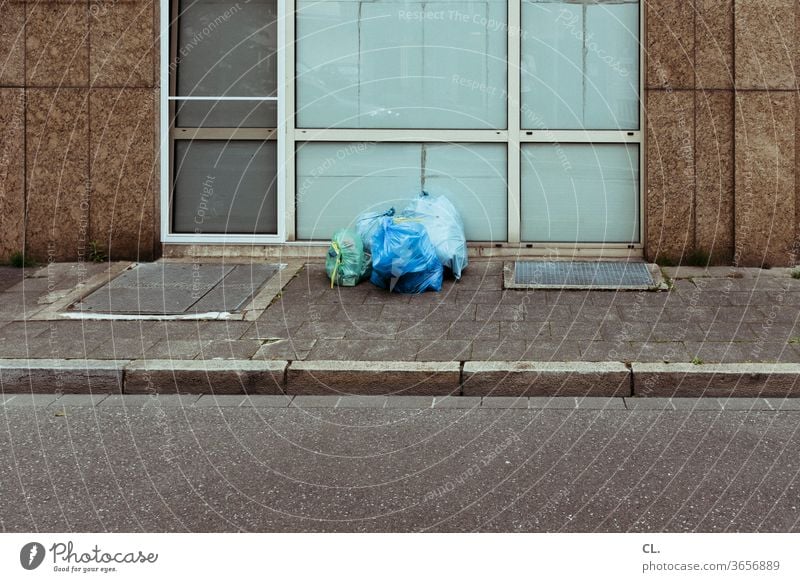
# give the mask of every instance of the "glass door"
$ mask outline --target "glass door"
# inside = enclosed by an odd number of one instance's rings
[[[523,242],[555,243],[635,244],[640,242],[640,112],[639,101],[640,9],[638,0],[595,1],[578,3],[561,0],[523,0],[521,8],[521,41],[520,45],[521,215],[520,237]]]
[[[279,65],[278,48],[278,8],[276,0],[171,0],[168,116],[169,134],[170,193],[166,217],[168,230],[165,239],[176,241],[223,241],[280,239],[282,228],[279,199],[278,94]]]

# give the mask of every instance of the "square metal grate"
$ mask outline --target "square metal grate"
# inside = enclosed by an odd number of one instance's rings
[[[647,264],[642,262],[606,261],[517,261],[514,268],[513,287],[528,288],[545,288],[639,289],[648,289],[654,287],[655,283]]]
[[[152,263],[139,265],[123,273],[70,308],[81,312],[151,315],[174,315],[216,312],[235,312],[241,309],[279,269],[279,265],[269,264],[249,264],[245,265],[215,264]]]

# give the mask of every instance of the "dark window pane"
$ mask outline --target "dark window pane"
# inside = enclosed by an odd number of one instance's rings
[[[175,144],[175,177],[173,207],[173,225],[175,233],[214,234],[277,234],[277,145],[275,141],[177,140]]]
[[[227,0],[181,0],[179,4],[178,41],[176,53],[177,69],[177,96],[275,96],[277,88],[277,0],[250,0],[246,2]]]

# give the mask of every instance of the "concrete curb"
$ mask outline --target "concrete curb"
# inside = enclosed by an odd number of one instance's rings
[[[371,361],[327,361],[293,361],[287,371],[286,391],[290,394],[358,394],[381,395],[395,394],[404,395],[439,395],[460,394],[460,364],[456,362],[407,362]]]
[[[124,368],[129,360],[76,360],[54,359],[0,359],[0,387],[3,393],[51,393],[57,391],[63,393],[118,393],[122,391],[124,379]]]
[[[281,394],[288,361],[225,360],[148,360],[146,361],[133,361],[125,367],[124,393],[129,394],[165,393],[216,394]]]
[[[582,362],[465,362],[464,369],[463,395],[471,396],[629,396],[631,392],[631,370],[621,363],[611,362],[592,363]]]
[[[752,363],[744,364],[703,364],[699,365],[682,363],[665,364],[661,363],[633,363],[632,368],[634,379],[634,392],[637,396],[696,397],[700,396],[711,397],[773,397],[800,396],[800,364],[785,363],[781,364]]]
[[[55,392],[67,394],[177,394],[286,394],[323,395],[486,396],[657,397],[756,397],[771,398],[800,397],[800,364],[684,364],[599,362],[489,362],[479,361],[459,362],[347,361],[221,360],[141,360],[0,359],[0,392],[7,394],[45,394]]]

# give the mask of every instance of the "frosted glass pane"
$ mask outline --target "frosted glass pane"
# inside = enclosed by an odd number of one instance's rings
[[[366,210],[384,210],[394,206],[398,211],[423,190],[432,194],[448,196],[463,217],[467,240],[486,241],[503,241],[507,240],[506,145],[498,144],[305,143],[297,152],[297,236],[303,240],[326,240],[339,228],[352,226],[356,217]]]
[[[506,127],[506,2],[498,0],[459,0],[428,3],[379,0],[361,2],[353,0],[324,1],[298,0],[296,22],[297,48],[297,123],[299,127],[381,128],[488,128],[501,129]]]
[[[637,243],[640,237],[639,216],[639,157],[637,145],[615,144],[523,144],[522,149],[522,220],[521,235],[525,242],[550,242]]]
[[[522,6],[522,17],[523,27],[520,83],[522,93],[521,126],[526,129],[543,129],[547,128],[570,129],[582,127],[582,115],[583,93],[582,44],[564,30],[563,20],[582,22],[583,8],[578,4],[524,2]]]
[[[251,0],[244,2],[229,0],[181,0],[179,4],[177,51],[177,96],[275,96],[277,88],[277,0]]]
[[[586,61],[586,93],[584,115],[586,126],[591,129],[617,128],[622,129],[637,129],[639,122],[638,90],[639,86],[639,42],[638,38],[639,20],[639,3],[587,5],[586,14],[587,42]]]
[[[639,129],[639,4],[637,0],[599,0],[585,3],[539,0],[524,0],[522,5],[521,120],[523,129]]]
[[[173,205],[173,231],[177,233],[277,234],[277,153],[275,141],[220,141],[202,140],[188,141],[180,140],[175,142],[175,177]]]
[[[176,113],[176,127],[199,128],[225,127],[244,128],[277,128],[277,102],[273,101],[175,101]]]

